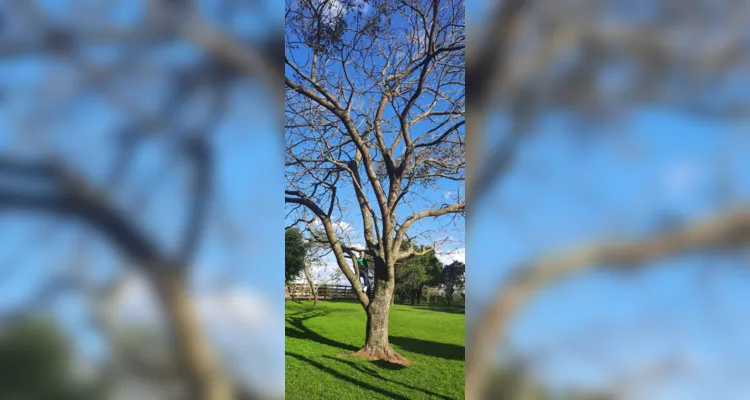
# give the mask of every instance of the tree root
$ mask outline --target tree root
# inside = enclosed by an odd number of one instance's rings
[[[385,361],[389,363],[405,366],[409,366],[413,363],[387,345],[385,346],[379,346],[376,348],[366,346],[354,353],[353,356],[368,359]]]

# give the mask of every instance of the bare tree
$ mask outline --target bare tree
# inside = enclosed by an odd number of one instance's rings
[[[290,214],[295,214],[299,222],[318,220],[332,249],[338,266],[357,292],[357,298],[367,314],[366,343],[357,355],[397,362],[407,362],[388,343],[388,316],[394,289],[394,269],[397,261],[415,254],[415,248],[401,249],[412,226],[427,218],[462,215],[466,203],[460,194],[449,205],[433,198],[442,179],[463,182],[465,162],[464,133],[464,7],[462,1],[309,1],[287,2],[286,23],[286,200]],[[362,250],[374,260],[374,291],[371,299],[365,294],[359,281],[356,262],[350,267],[346,257]],[[339,223],[350,214],[350,206],[361,217],[363,248],[345,239]],[[401,214],[402,209],[412,209],[410,216]]]
[[[314,306],[316,306],[318,301],[318,287],[320,282],[316,283],[316,278],[320,278],[319,276],[315,277],[311,271],[316,267],[323,265],[322,259],[326,256],[331,253],[330,248],[327,244],[327,242],[321,242],[313,239],[306,242],[306,247],[305,262],[303,271],[314,299]],[[316,237],[324,237],[323,233],[316,235]]]
[[[76,221],[106,240],[153,285],[166,316],[182,377],[193,394],[203,399],[234,399],[235,392],[197,320],[187,279],[205,231],[218,228],[226,219],[215,197],[216,129],[231,103],[232,91],[247,83],[247,77],[281,82],[279,74],[271,66],[270,39],[237,38],[219,30],[187,2],[156,0],[145,5],[137,24],[107,23],[113,11],[83,2],[70,12],[74,19],[60,19],[37,3],[17,1],[4,3],[1,8],[4,40],[0,48],[1,62],[11,64],[31,55],[54,71],[6,101],[32,105],[33,109],[16,113],[14,133],[5,133],[0,158],[0,212],[15,211]],[[154,227],[153,207],[166,192],[181,193],[159,222],[184,211],[183,222]],[[78,131],[74,121],[84,108],[96,127]],[[155,158],[157,166],[144,173],[143,158]],[[163,56],[172,48],[181,46],[175,54]],[[60,222],[56,218],[52,224],[54,231]],[[261,4],[247,5],[262,10]]]
[[[309,270],[309,265],[310,264],[306,263],[303,270],[307,281],[310,288],[311,293],[313,296],[314,301],[313,305],[316,306],[318,301],[317,284],[316,286],[314,282]]]
[[[632,2],[609,2],[594,0],[566,2],[510,0],[487,2],[490,9],[470,40],[467,62],[469,97],[469,156],[474,162],[468,176],[467,192],[471,200],[470,213],[489,200],[488,192],[502,182],[534,124],[550,110],[562,111],[596,124],[614,115],[621,116],[640,106],[657,105],[706,117],[728,119],[747,115],[748,100],[727,90],[735,83],[730,77],[747,79],[744,67],[748,61],[745,41],[750,8],[742,2],[720,1],[712,3],[661,1],[649,5],[649,18],[636,17]],[[679,253],[734,247],[745,244],[750,240],[747,209],[741,208],[705,221],[699,221],[647,240],[598,244],[539,260],[531,260],[518,268],[517,273],[501,285],[476,325],[471,328],[468,344],[466,399],[477,399],[484,395],[500,334],[505,331],[511,319],[537,291],[566,277],[599,268],[630,268]],[[604,84],[605,74],[614,70],[620,71],[618,84]],[[488,122],[493,115],[507,118],[507,124],[501,128]],[[584,133],[570,132],[571,139]],[[496,144],[487,149],[490,137]]]

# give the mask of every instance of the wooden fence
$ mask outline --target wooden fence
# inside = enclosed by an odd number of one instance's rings
[[[319,300],[352,299],[356,298],[353,288],[348,285],[319,285],[317,288]],[[296,299],[298,300],[313,299],[314,297],[308,284],[299,283],[285,286],[285,299],[288,300]]]

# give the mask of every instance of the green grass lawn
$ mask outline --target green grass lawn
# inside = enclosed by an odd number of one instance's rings
[[[464,399],[464,366],[465,316],[462,309],[438,308],[394,304],[390,313],[389,326],[390,344],[414,364],[405,367],[350,356],[364,344],[366,316],[362,307],[357,302],[321,301],[314,308],[311,301],[296,302],[286,301],[286,399]]]

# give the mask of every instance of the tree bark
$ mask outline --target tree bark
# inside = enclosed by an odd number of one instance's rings
[[[365,346],[355,353],[355,355],[372,359],[382,360],[396,364],[408,365],[410,362],[404,357],[390,347],[388,335],[388,320],[391,302],[394,294],[394,282],[393,269],[391,266],[390,273],[383,273],[383,269],[388,270],[384,263],[376,261],[376,269],[373,294],[370,302],[367,308],[365,309],[367,317]]]
[[[187,380],[190,391],[202,400],[233,400],[235,396],[231,383],[215,358],[205,335],[201,328],[195,311],[195,307],[188,292],[184,272],[176,269],[158,269],[154,274],[153,280],[174,338],[176,356]]]

